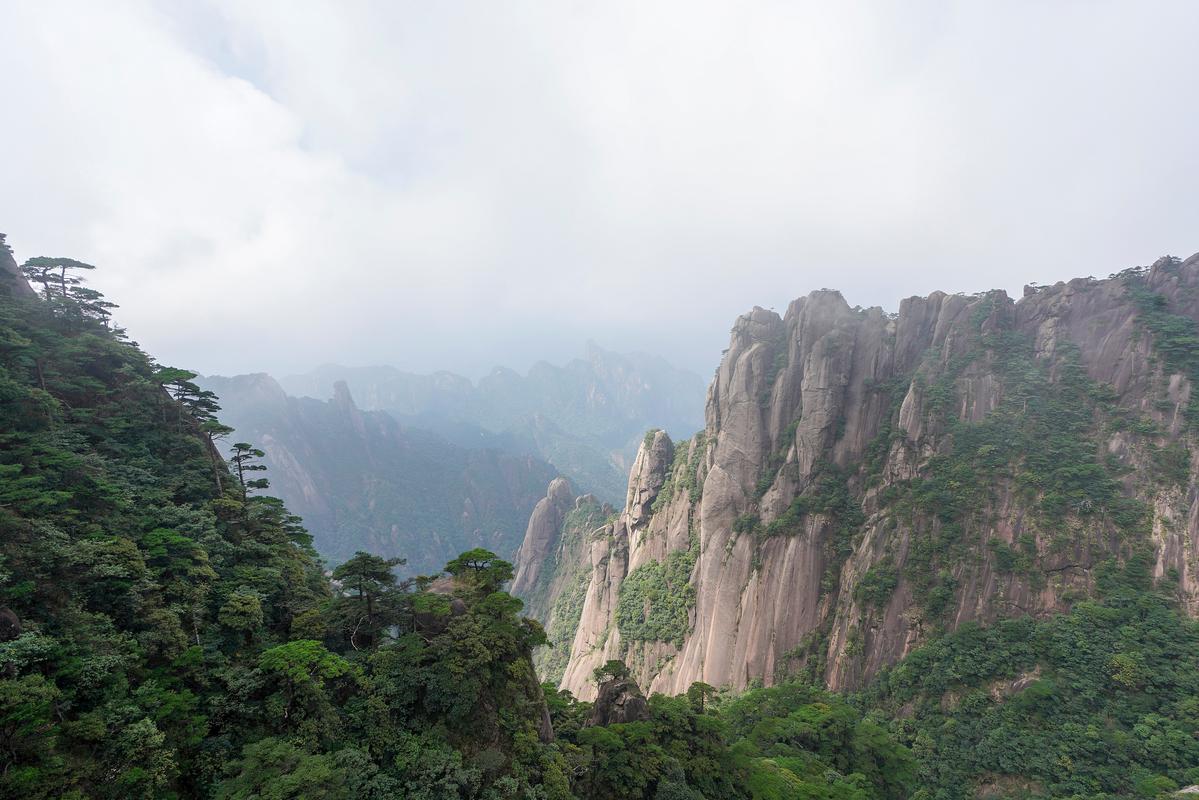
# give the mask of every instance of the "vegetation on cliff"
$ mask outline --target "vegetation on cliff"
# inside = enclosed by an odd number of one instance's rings
[[[984,794],[994,797],[1077,798],[1156,797],[1199,782],[1199,634],[1199,625],[1177,613],[1165,592],[1155,590],[1149,572],[1151,564],[1142,554],[1121,567],[1111,560],[1100,569],[1098,600],[1078,603],[1070,613],[1037,620],[1022,616],[985,628],[970,624],[919,650],[880,676],[859,701],[893,717],[890,728],[910,748],[920,762],[919,799],[962,800]]]
[[[484,550],[454,561],[438,583],[397,584],[391,562],[361,553],[326,579],[299,520],[268,496],[253,446],[237,443],[232,474],[209,439],[210,397],[202,413],[162,388],[180,372],[161,369],[78,296],[72,285],[59,282],[34,300],[0,293],[0,675],[0,798],[216,798],[569,797],[560,755],[540,739],[544,702],[529,659],[530,648],[544,640],[539,627],[518,617],[520,603],[498,589],[511,570]]]
[[[399,581],[396,560],[359,552],[326,574],[299,519],[268,495],[269,477],[252,442],[234,442],[226,462],[218,445],[230,431],[217,421],[218,399],[192,384],[193,373],[156,364],[110,323],[111,305],[76,277],[88,265],[46,258],[29,264],[39,296],[0,295],[0,798],[116,798],[532,800],[956,800],[975,796],[1101,800],[1161,796],[1199,779],[1199,627],[1178,613],[1170,573],[1153,581],[1142,508],[1125,501],[1108,463],[1072,442],[1101,424],[1135,426],[1104,409],[1094,387],[1059,361],[1059,386],[1049,388],[1021,346],[991,347],[986,358],[1005,358],[1032,388],[1007,398],[989,427],[955,428],[954,447],[943,453],[946,484],[911,484],[897,497],[953,526],[977,481],[1005,480],[1026,488],[1047,531],[1067,518],[1109,520],[1123,537],[1123,554],[1095,566],[1095,596],[1062,615],[961,626],[916,651],[854,695],[836,695],[796,680],[731,696],[699,682],[677,698],[654,694],[628,713],[594,708],[536,680],[531,654],[547,637],[504,589],[512,567],[484,548],[464,552],[436,575]],[[646,570],[621,598],[624,636],[676,642],[691,600],[686,590],[699,542]],[[795,512],[852,521],[846,475],[827,466]],[[858,583],[858,600],[880,606],[913,567],[883,559]],[[992,541],[986,553],[1007,573],[1034,569],[1034,552]],[[567,521],[580,537],[595,527],[598,509],[584,504]],[[1175,482],[1179,459],[1161,449],[1156,481]],[[781,532],[748,517],[737,524],[762,538]],[[600,670],[600,680],[629,680],[618,661]]]

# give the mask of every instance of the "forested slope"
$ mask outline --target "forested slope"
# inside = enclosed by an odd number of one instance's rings
[[[507,573],[486,558],[457,566],[435,594],[396,585],[390,562],[364,555],[335,570],[342,592],[324,576],[299,520],[268,496],[251,448],[237,448],[240,469],[231,473],[209,438],[223,432],[212,416],[214,400],[186,388],[179,370],[161,369],[109,324],[106,308],[65,267],[63,283],[49,280],[35,298],[6,269],[0,299],[0,676],[0,796],[13,798],[304,797],[521,797],[534,784],[560,788],[545,796],[567,796],[559,756],[538,740],[545,704],[527,655],[539,629],[518,619],[519,602],[494,591]],[[177,400],[163,385],[185,389]]]

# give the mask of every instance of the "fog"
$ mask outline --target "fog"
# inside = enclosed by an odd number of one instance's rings
[[[814,288],[839,287],[850,303],[894,309],[902,297],[938,289],[970,292],[1109,272],[1199,250],[1199,109],[1194,49],[1199,27],[1199,3],[1058,3],[334,2],[42,2],[0,4],[0,94],[4,99],[0,225],[19,258],[63,254],[99,265],[92,283],[121,305],[116,318],[159,360],[209,373],[302,371],[327,361],[480,374],[496,363],[523,369],[536,359],[564,361],[593,339],[610,349],[650,351],[706,375],[714,368],[734,317],[756,304],[778,309]]]

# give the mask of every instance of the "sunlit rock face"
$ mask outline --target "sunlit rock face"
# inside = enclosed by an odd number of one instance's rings
[[[896,314],[850,307],[838,292],[821,289],[793,302],[783,316],[758,308],[736,320],[728,349],[708,391],[705,429],[690,440],[674,443],[661,431],[646,437],[631,471],[624,509],[590,536],[570,569],[589,573],[561,685],[583,698],[595,697],[592,671],[613,657],[626,661],[636,682],[652,691],[683,692],[694,680],[737,689],[805,672],[835,688],[856,687],[930,638],[967,622],[1056,613],[1101,589],[1105,561],[1137,559],[1161,588],[1174,593],[1192,614],[1199,610],[1199,493],[1195,477],[1196,425],[1187,415],[1199,353],[1187,331],[1199,317],[1199,256],[1183,261],[1164,259],[1149,269],[1028,289],[1017,302],[1000,291],[971,296],[936,294],[904,300]]]

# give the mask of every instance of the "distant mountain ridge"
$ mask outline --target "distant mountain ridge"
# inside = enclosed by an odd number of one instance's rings
[[[264,451],[272,491],[303,517],[318,550],[331,564],[341,563],[360,549],[387,557],[407,557],[407,573],[434,573],[464,548],[484,547],[502,554],[514,553],[532,509],[557,471],[543,460],[490,447],[466,448],[430,431],[403,425],[385,413],[358,409],[345,383],[337,383],[331,400],[291,397],[272,377],[262,373],[225,378],[201,378],[202,385],[220,396],[223,417],[235,430],[234,439],[251,441]]]
[[[288,394],[326,399],[336,381],[344,381],[363,409],[387,412],[400,421],[432,430],[463,446],[494,446],[537,455],[551,463],[580,487],[609,502],[619,503],[623,498],[628,469],[647,428],[661,428],[679,437],[703,425],[705,386],[699,375],[674,367],[661,358],[643,354],[616,354],[589,342],[584,356],[560,366],[538,361],[525,375],[500,366],[477,382],[444,370],[429,374],[408,373],[391,366],[353,367],[326,364],[308,373],[280,378],[279,383]]]
[[[390,367],[349,368],[324,365],[310,374],[277,380],[263,373],[198,379],[202,386],[219,395],[224,421],[235,429],[234,439],[250,441],[265,451],[273,491],[306,520],[318,550],[332,563],[340,563],[358,550],[410,559],[406,572],[433,572],[462,550],[482,545],[506,558],[514,557],[529,516],[550,481],[562,474],[582,490],[616,502],[624,498],[624,474],[648,428],[685,430],[702,420],[702,384],[697,377],[650,356],[613,354],[591,344],[585,357],[559,367],[539,362],[526,376],[499,367],[477,384],[447,371],[419,376]]]

